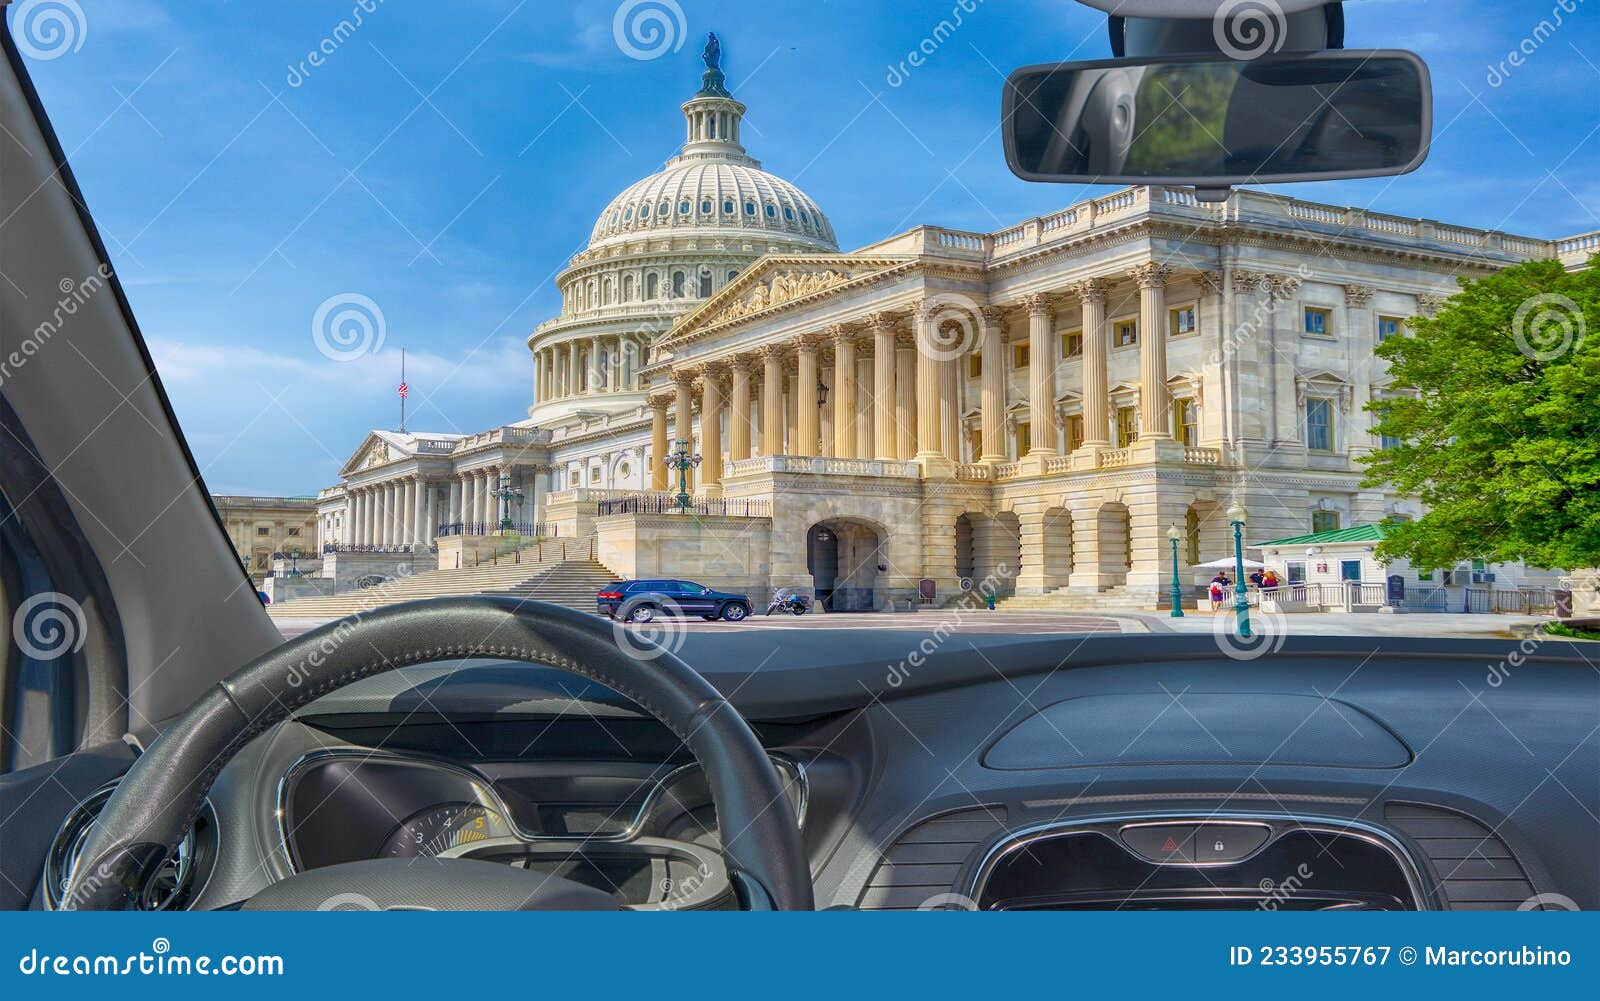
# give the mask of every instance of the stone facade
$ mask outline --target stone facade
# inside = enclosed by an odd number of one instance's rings
[[[274,556],[288,553],[297,548],[309,559],[317,554],[317,503],[316,499],[228,496],[214,496],[213,501],[230,540],[241,560],[249,558],[248,568],[251,578],[258,582],[274,570]]]
[[[992,234],[921,227],[847,254],[832,249],[832,228],[810,199],[752,166],[738,142],[743,105],[704,91],[684,106],[690,140],[667,171],[631,188],[601,215],[593,243],[563,274],[564,313],[531,336],[536,392],[529,420],[489,434],[490,447],[447,436],[372,435],[323,502],[324,538],[429,542],[426,526],[480,508],[494,469],[525,483],[532,519],[567,537],[598,533],[618,572],[701,578],[709,585],[812,588],[839,610],[941,601],[986,577],[1003,593],[1124,597],[1129,605],[1154,605],[1171,584],[1169,526],[1185,529],[1179,572],[1232,552],[1224,511],[1236,500],[1251,510],[1251,538],[1278,538],[1422,513],[1417,501],[1362,487],[1362,457],[1378,446],[1369,409],[1390,391],[1375,344],[1438,309],[1464,279],[1530,259],[1560,259],[1576,269],[1596,245],[1594,236],[1552,242],[1244,190],[1209,205],[1184,188],[1138,187],[1114,192]],[[631,497],[658,511],[679,485],[662,460],[682,442],[705,460],[690,480],[701,527],[657,514],[616,514],[608,502]],[[747,531],[718,522],[741,501],[769,506],[743,573],[694,540]]]

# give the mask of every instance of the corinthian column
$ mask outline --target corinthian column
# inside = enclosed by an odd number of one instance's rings
[[[917,459],[935,460],[941,458],[940,441],[940,398],[942,386],[942,375],[936,327],[937,309],[924,304],[918,311],[916,316],[917,358]]]
[[[1141,290],[1140,331],[1141,375],[1141,400],[1140,433],[1142,438],[1170,438],[1170,396],[1167,371],[1166,286],[1171,273],[1167,266],[1151,263],[1136,268],[1132,273]]]
[[[1106,323],[1106,286],[1103,280],[1091,279],[1075,285],[1074,290],[1081,300],[1084,344],[1083,370],[1084,446],[1104,446],[1110,445],[1108,362],[1108,345]]]
[[[763,373],[762,416],[762,453],[767,456],[775,456],[783,453],[784,444],[783,439],[785,426],[783,352],[777,346],[767,346],[762,352],[764,369]]]
[[[731,461],[738,462],[751,457],[750,362],[742,357],[734,360],[731,365],[732,381],[730,402],[729,435],[729,449]]]
[[[800,337],[798,344],[797,383],[796,388],[798,397],[797,438],[793,449],[798,456],[810,457],[818,455],[820,436],[820,410],[817,387],[820,381],[818,367],[817,344],[813,336]]]
[[[976,461],[993,464],[1006,462],[1004,424],[1007,399],[1004,359],[1004,312],[998,308],[990,307],[982,310],[982,331],[981,348],[982,370],[982,454]]]
[[[580,353],[578,343],[574,341],[569,341],[566,346],[568,357],[568,382],[565,395],[570,398],[579,395],[584,384],[580,367]]]
[[[1052,457],[1058,454],[1055,448],[1054,415],[1056,390],[1055,383],[1055,362],[1053,313],[1048,296],[1042,294],[1029,297],[1027,301],[1030,323],[1030,375],[1031,449],[1029,455],[1036,457]]]
[[[721,488],[723,462],[721,426],[722,412],[721,371],[715,368],[708,368],[702,379],[701,432],[701,451],[704,458],[702,477],[703,485],[707,488]]]
[[[668,491],[669,473],[665,463],[670,450],[667,427],[667,413],[670,405],[666,397],[659,396],[650,398],[649,404],[652,414],[652,434],[651,489],[660,492]]]
[[[676,449],[679,443],[687,443],[683,446],[693,453],[694,445],[692,406],[693,380],[687,373],[674,376],[676,391],[675,399],[674,436],[676,441],[671,448]],[[690,470],[688,476],[689,488],[693,491],[697,477],[696,471]]]
[[[895,403],[896,431],[895,457],[901,461],[913,459],[917,451],[916,377],[916,333],[897,335],[895,356],[896,376],[896,399]]]
[[[895,408],[896,370],[896,336],[891,316],[879,314],[872,319],[871,327],[873,338],[873,376],[875,459],[888,461],[897,458],[897,430]]]
[[[837,458],[857,458],[857,418],[858,392],[856,343],[853,333],[843,327],[835,327],[832,332],[835,350],[835,376],[832,394],[835,409],[834,426],[835,441],[834,453]]]

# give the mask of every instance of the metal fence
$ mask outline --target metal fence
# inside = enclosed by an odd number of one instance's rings
[[[637,496],[597,502],[597,516],[675,514],[686,510],[690,514],[706,517],[770,518],[772,514],[771,500],[694,499],[686,509],[680,506],[676,498],[663,495],[641,495]]]
[[[459,522],[439,526],[437,534],[438,538],[485,537],[509,533],[526,537],[541,538],[553,538],[559,535],[559,526],[551,524],[515,522],[508,530],[502,522]]]
[[[1556,614],[1557,592],[1548,588],[1495,589],[1486,587],[1448,588],[1438,586],[1407,588],[1402,595],[1391,594],[1387,584],[1345,582],[1336,584],[1285,584],[1264,593],[1283,604],[1332,611],[1349,611],[1389,607],[1417,612],[1468,614],[1502,614],[1525,615]],[[1249,584],[1246,601],[1253,607],[1260,605],[1264,591]],[[1210,602],[1209,585],[1195,585],[1195,595],[1202,608]],[[1237,600],[1236,589],[1230,585],[1223,597],[1223,608],[1232,608]]]

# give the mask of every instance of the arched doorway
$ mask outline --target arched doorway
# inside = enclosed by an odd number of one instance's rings
[[[1111,587],[1123,587],[1132,568],[1132,527],[1129,509],[1123,503],[1109,503],[1102,506],[1098,513],[1097,522],[1100,562],[1099,570],[1103,589],[1108,582]]]
[[[875,525],[851,519],[834,519],[816,524],[807,533],[807,560],[819,605],[827,612],[871,612],[881,607],[878,591],[879,568],[885,566],[886,534]]]

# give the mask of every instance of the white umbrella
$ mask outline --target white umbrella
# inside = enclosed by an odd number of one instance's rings
[[[1232,557],[1207,563],[1194,565],[1191,569],[1198,570],[1229,570],[1237,568],[1237,561]],[[1267,564],[1245,559],[1242,564],[1246,570],[1265,569]]]

